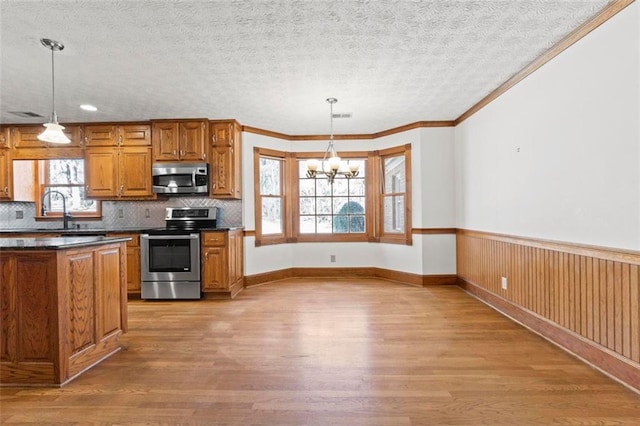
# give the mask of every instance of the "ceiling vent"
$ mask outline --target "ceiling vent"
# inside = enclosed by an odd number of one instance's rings
[[[332,116],[334,118],[350,118],[352,117],[352,113],[333,113]]]
[[[23,118],[44,118],[44,117],[36,113],[27,111],[23,112],[24,111],[9,111],[9,113]]]

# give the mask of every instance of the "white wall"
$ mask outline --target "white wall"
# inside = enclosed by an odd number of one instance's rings
[[[640,249],[640,161],[639,138],[640,132],[639,45],[638,25],[640,16],[638,1],[618,14],[522,81],[506,93],[455,128],[457,227],[572,242],[632,249]]]
[[[271,245],[255,248],[255,239],[251,237],[245,239],[245,275],[249,276],[292,267],[376,267],[417,274],[455,274],[455,237],[451,235],[414,235],[412,246],[377,243],[306,243]],[[412,147],[412,211],[414,228],[431,227],[453,227],[455,222],[453,159],[453,128],[427,128],[413,130],[373,140],[339,140],[335,142],[337,151],[366,151],[386,148],[411,143]],[[255,230],[254,207],[253,147],[261,147],[293,152],[325,151],[328,141],[298,141],[292,142],[250,133],[243,133],[243,199],[244,225],[247,230]],[[330,255],[336,255],[336,263],[330,263]]]

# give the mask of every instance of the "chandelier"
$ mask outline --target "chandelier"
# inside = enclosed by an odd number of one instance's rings
[[[320,175],[326,176],[330,184],[333,184],[334,178],[339,175],[343,176],[348,179],[352,178],[358,175],[358,164],[350,164],[347,166],[347,170],[341,170],[341,159],[335,151],[333,129],[333,105],[337,102],[337,98],[329,98],[325,100],[330,104],[330,116],[331,130],[329,144],[320,163],[314,159],[306,160],[307,170],[306,174],[308,178],[316,178]]]
[[[71,143],[70,139],[63,133],[64,127],[59,124],[58,123],[57,115],[55,111],[55,89],[54,66],[54,52],[64,50],[64,45],[54,40],[44,38],[40,40],[45,47],[51,50],[52,78],[52,113],[50,122],[44,124],[45,130],[36,137],[42,142],[59,143]]]

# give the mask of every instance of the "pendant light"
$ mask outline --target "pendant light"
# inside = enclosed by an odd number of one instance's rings
[[[71,142],[69,138],[63,133],[64,127],[59,124],[56,112],[55,111],[55,94],[54,59],[54,52],[64,50],[64,44],[54,40],[44,38],[40,40],[45,47],[51,50],[52,82],[52,114],[49,122],[44,124],[45,130],[36,137],[41,141],[44,142],[65,144]]]
[[[341,159],[335,151],[333,129],[333,105],[339,101],[335,98],[329,98],[325,100],[330,104],[330,135],[329,144],[320,165],[317,160],[311,159],[306,161],[308,178],[316,178],[323,175],[326,176],[330,184],[333,184],[335,177],[339,175],[343,176],[348,179],[352,178],[358,175],[358,164],[348,165],[349,170],[345,171],[340,170],[341,163]]]

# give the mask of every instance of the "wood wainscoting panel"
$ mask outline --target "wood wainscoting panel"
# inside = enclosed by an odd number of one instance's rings
[[[474,231],[459,230],[457,237],[457,273],[463,287],[498,309],[517,319],[548,338],[582,357],[594,365],[630,385],[640,390],[640,254],[629,251],[528,239]],[[503,289],[501,283],[502,276],[507,279],[507,288]]]

